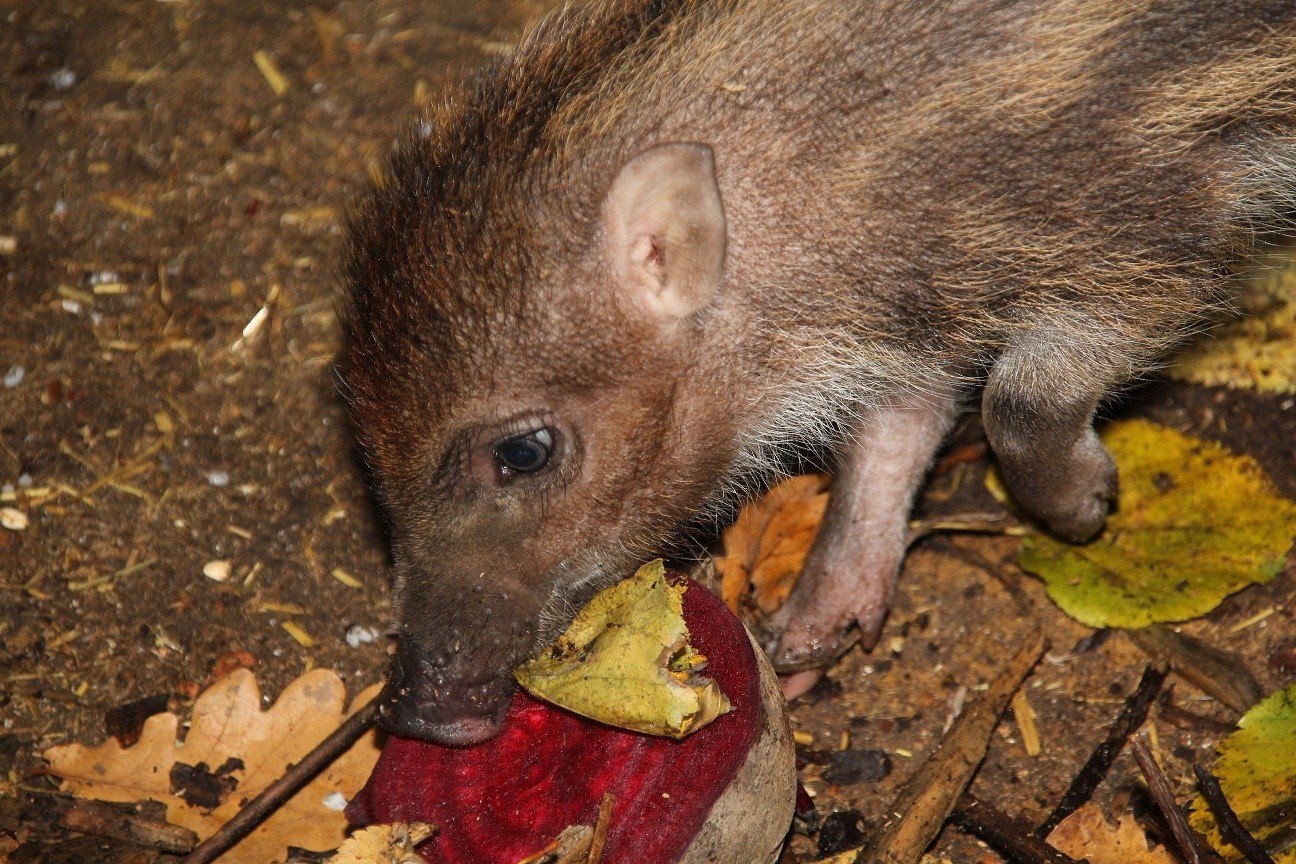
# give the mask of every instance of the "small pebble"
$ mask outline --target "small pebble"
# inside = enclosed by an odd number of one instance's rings
[[[23,488],[28,488],[33,485],[34,481],[30,473],[25,472],[18,477],[17,482],[18,487]]]
[[[61,302],[62,309],[67,312],[73,314],[80,314],[82,307],[78,301],[64,298]]]
[[[357,648],[362,644],[368,644],[373,642],[379,637],[380,633],[376,628],[357,624],[348,628],[345,634],[345,640],[350,647]]]
[[[323,806],[331,811],[340,812],[346,808],[348,801],[346,797],[340,792],[334,791],[327,795],[322,801]]]
[[[230,481],[230,473],[223,471],[213,471],[208,474],[208,480],[209,484],[215,487],[225,487],[229,485]]]
[[[26,529],[29,523],[27,515],[19,509],[13,508],[0,508],[0,526],[12,531],[21,531]]]
[[[16,387],[25,379],[26,369],[22,366],[13,366],[4,376],[3,381],[4,385],[8,390]]]
[[[75,71],[67,67],[63,67],[49,74],[48,79],[49,83],[58,91],[66,91],[72,88],[77,82],[77,75]]]
[[[224,582],[231,576],[232,566],[229,560],[218,559],[207,562],[203,567],[203,573],[206,577],[218,582]]]
[[[877,782],[887,777],[893,771],[890,756],[883,751],[875,749],[852,749],[835,753],[832,757],[829,766],[822,774],[824,780],[835,785],[849,785],[862,782],[870,783]]]

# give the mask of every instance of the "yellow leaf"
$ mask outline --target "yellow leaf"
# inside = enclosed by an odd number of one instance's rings
[[[1224,795],[1246,828],[1263,843],[1269,836],[1293,830],[1293,810],[1296,806],[1296,684],[1272,695],[1249,710],[1238,723],[1239,728],[1218,746],[1219,757],[1213,769]],[[1191,805],[1190,824],[1206,835],[1213,846],[1221,851],[1231,863],[1245,860],[1236,849],[1222,841],[1218,826],[1206,802],[1199,796]],[[1272,855],[1277,864],[1296,864],[1296,847],[1289,846],[1285,851]]]
[[[1219,444],[1196,439],[1146,421],[1134,420],[1111,425],[1103,436],[1121,470],[1118,510],[1110,516],[1105,532],[1086,546],[1074,546],[1040,534],[1028,535],[1019,551],[1019,565],[1044,579],[1050,596],[1068,615],[1092,627],[1140,628],[1153,623],[1188,620],[1208,613],[1229,595],[1249,585],[1267,582],[1279,573],[1296,534],[1296,504],[1277,494],[1253,458],[1233,454]]]
[[[1091,864],[1177,864],[1177,860],[1163,848],[1150,849],[1147,837],[1132,816],[1121,817],[1115,826],[1110,825],[1100,811],[1093,804],[1086,804],[1058,825],[1048,837],[1048,843],[1060,851],[1075,859],[1085,859]]]
[[[415,851],[415,847],[433,835],[437,828],[429,823],[416,822],[412,823],[397,823],[371,826],[358,831],[343,843],[334,854],[327,859],[328,864],[425,864],[426,859]]]
[[[1220,328],[1216,338],[1200,341],[1178,355],[1177,361],[1167,370],[1172,377],[1196,383],[1254,389],[1279,393],[1296,393],[1296,259],[1288,250],[1272,262],[1273,266],[1254,279],[1242,296],[1242,305],[1248,316]]]
[[[514,671],[517,681],[532,695],[575,713],[609,725],[655,735],[679,738],[699,729],[731,708],[715,682],[696,674],[703,659],[691,650],[682,613],[683,585],[670,585],[660,558],[641,567],[634,576],[597,594],[552,646]]]
[[[312,749],[344,719],[344,686],[334,671],[320,669],[308,672],[291,683],[269,710],[261,710],[261,692],[251,672],[240,668],[210,687],[194,702],[190,727],[183,744],[177,744],[178,717],[170,712],[152,716],[145,722],[139,742],[125,750],[112,738],[93,748],[77,744],[54,747],[44,752],[52,774],[64,780],[63,789],[79,797],[126,802],[152,799],[166,804],[168,821],[192,829],[203,839],[231,818],[238,809]],[[285,860],[288,844],[319,851],[337,847],[345,838],[346,821],[335,802],[353,796],[365,782],[379,754],[374,732],[370,732],[284,805],[247,838],[217,860],[223,864],[263,864]],[[171,793],[171,770],[178,763],[215,772],[236,762],[242,763],[227,774],[237,784],[215,809],[205,810]],[[379,689],[377,684],[358,695],[350,711],[370,701]]]

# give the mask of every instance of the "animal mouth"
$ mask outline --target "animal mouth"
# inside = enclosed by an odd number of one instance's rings
[[[438,668],[398,650],[392,661],[387,682],[378,698],[380,726],[393,734],[453,746],[467,746],[484,742],[498,734],[516,685],[510,676],[495,676],[474,681],[457,679],[444,668]]]

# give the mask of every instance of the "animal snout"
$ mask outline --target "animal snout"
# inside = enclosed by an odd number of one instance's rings
[[[380,725],[394,734],[450,745],[464,746],[484,742],[498,733],[516,686],[508,669],[474,674],[451,648],[427,651],[401,639],[393,659],[386,684],[379,698]]]

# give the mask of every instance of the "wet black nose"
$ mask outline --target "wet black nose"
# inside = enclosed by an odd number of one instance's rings
[[[497,674],[482,678],[467,678],[451,657],[422,657],[417,650],[401,642],[393,658],[386,684],[379,698],[379,723],[394,734],[450,745],[465,746],[486,741],[498,734],[516,686],[510,674]]]

